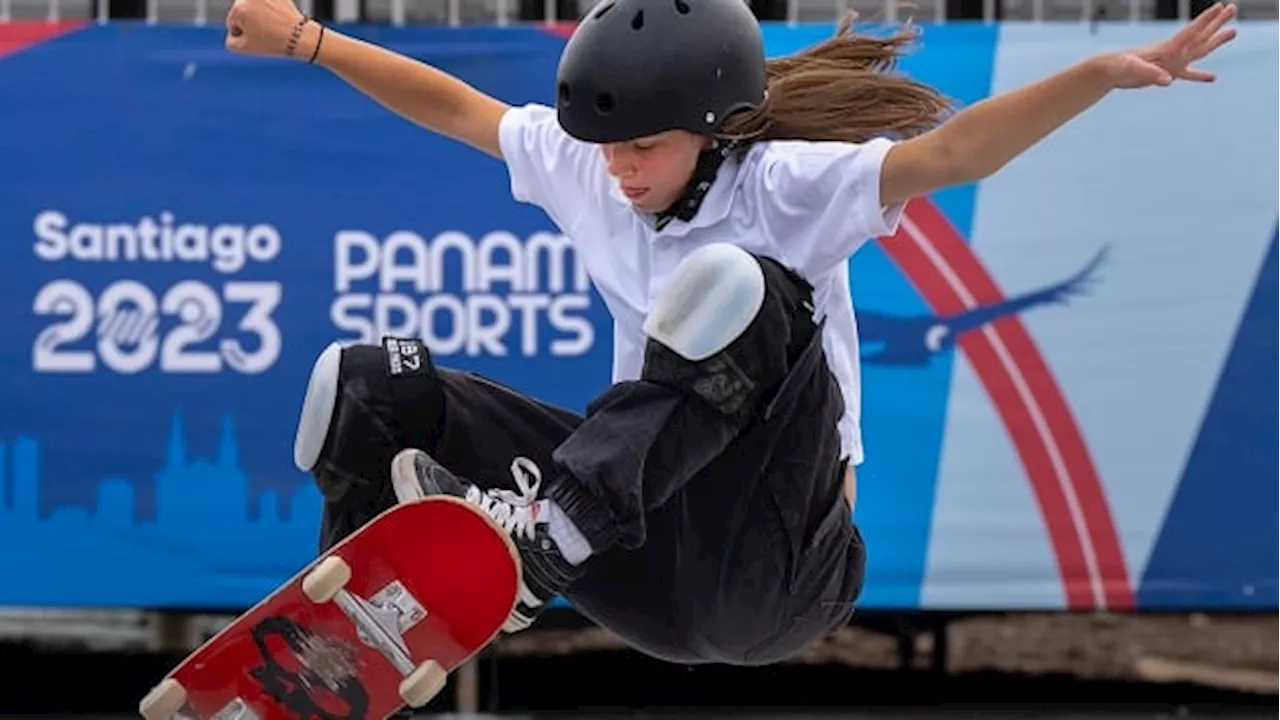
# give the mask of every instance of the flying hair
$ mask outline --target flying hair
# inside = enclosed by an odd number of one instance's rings
[[[901,139],[921,134],[938,125],[955,110],[952,101],[931,87],[896,72],[898,62],[919,35],[910,24],[886,38],[853,32],[854,12],[843,18],[834,36],[799,53],[767,60],[768,96],[759,107],[730,115],[718,136],[743,141],[744,145],[763,140],[790,140],[864,142],[879,135]]]

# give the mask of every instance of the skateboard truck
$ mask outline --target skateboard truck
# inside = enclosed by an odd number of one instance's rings
[[[193,710],[187,701],[185,689],[176,680],[166,679],[152,690],[142,702],[140,714],[147,720],[202,720],[198,713]],[[242,698],[235,698],[207,720],[260,720],[260,716]]]
[[[332,599],[356,626],[358,635],[366,644],[378,650],[406,677],[414,671],[415,666],[403,641],[403,633],[427,614],[398,581],[394,581],[369,600],[353,595],[344,589],[339,589]]]
[[[258,714],[253,711],[243,700],[237,698],[230,703],[216,714],[211,720],[260,720]]]
[[[380,651],[404,678],[399,687],[401,697],[411,707],[422,707],[442,689],[447,680],[447,674],[437,662],[429,660],[415,666],[403,641],[402,634],[426,616],[426,612],[398,581],[392,582],[367,601],[347,591],[345,587],[351,576],[350,566],[338,555],[325,557],[303,580],[302,591],[312,602],[321,603],[332,601],[351,619],[363,641]]]
[[[334,555],[325,558],[304,577],[301,589],[308,599],[317,604],[334,602],[355,625],[359,638],[367,645],[379,651],[404,678],[398,692],[407,705],[416,708],[427,704],[446,684],[447,674],[437,661],[429,660],[415,665],[403,640],[403,633],[426,617],[426,611],[399,581],[393,581],[367,600],[344,589],[351,577],[351,568],[341,557]],[[146,720],[202,720],[189,706],[184,688],[174,679],[166,679],[154,688],[141,703],[141,713]],[[259,716],[240,698],[236,698],[208,720],[259,720]]]

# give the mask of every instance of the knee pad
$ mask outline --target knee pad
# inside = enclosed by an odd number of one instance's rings
[[[332,343],[319,355],[313,365],[306,389],[295,437],[294,456],[295,465],[304,472],[309,472],[314,468],[324,446],[331,425],[336,404],[342,349],[338,343]]]
[[[679,264],[658,298],[644,325],[646,335],[689,361],[701,361],[723,350],[746,331],[759,312],[765,300],[766,286],[764,273],[758,261],[745,250],[728,244],[711,244],[694,251]]]

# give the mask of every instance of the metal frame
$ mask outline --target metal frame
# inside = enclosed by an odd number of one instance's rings
[[[852,9],[860,9],[863,15],[891,23],[914,19],[928,19],[934,22],[946,22],[946,0],[832,0],[832,19],[838,19]],[[1144,6],[1151,0],[1066,0],[1079,6],[1079,21],[1089,23],[1097,20],[1104,2],[1112,6],[1123,2],[1127,8],[1127,20],[1133,23],[1145,21]],[[415,3],[444,4],[447,26],[462,26],[463,5],[477,0],[411,0]],[[1029,17],[1021,17],[1032,22],[1067,22],[1047,16],[1046,7],[1049,3],[1064,4],[1064,0],[1021,0],[1030,7]],[[494,4],[494,20],[498,26],[508,26],[515,23],[514,0],[491,0]],[[408,25],[409,0],[389,0],[389,23],[394,26]],[[191,22],[196,25],[205,25],[211,22],[209,0],[190,0],[192,11]],[[0,24],[13,20],[15,4],[22,3],[29,9],[40,0],[0,0]],[[43,15],[50,23],[64,19],[63,0],[44,0],[46,11]],[[792,26],[801,22],[802,0],[787,0],[786,22]],[[556,0],[544,0],[544,14],[541,23],[550,24],[575,18],[557,18]],[[996,17],[996,0],[983,0],[982,22],[989,24],[999,22]],[[160,0],[147,0],[146,21],[151,24],[159,23]],[[109,22],[110,0],[103,0],[97,9],[95,20],[99,23]],[[1185,22],[1191,16],[1191,0],[1178,0],[1178,19]],[[313,0],[298,0],[300,10],[308,15],[312,10]],[[878,9],[873,13],[869,8],[877,5]]]

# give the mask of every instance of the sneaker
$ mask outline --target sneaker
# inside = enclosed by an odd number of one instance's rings
[[[554,597],[563,592],[581,571],[565,559],[550,535],[546,512],[548,500],[537,499],[541,483],[541,470],[529,458],[517,457],[512,461],[511,472],[519,492],[500,489],[484,490],[474,483],[460,478],[423,451],[411,448],[400,451],[392,460],[391,477],[397,500],[402,503],[441,494],[462,498],[482,510],[510,535],[521,558],[523,570],[516,607],[502,628],[505,633],[511,634],[528,628]]]

